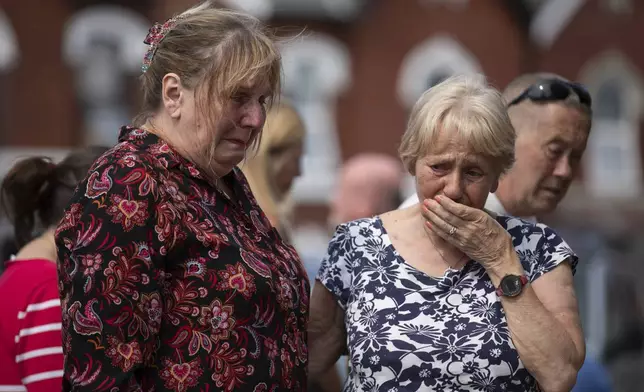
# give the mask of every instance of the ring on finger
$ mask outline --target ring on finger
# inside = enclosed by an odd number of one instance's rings
[[[449,231],[449,235],[452,236],[456,231],[457,230],[456,227],[452,226]]]

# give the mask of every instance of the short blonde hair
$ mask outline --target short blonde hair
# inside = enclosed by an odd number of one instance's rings
[[[424,92],[413,108],[399,150],[400,157],[406,169],[410,174],[415,175],[416,161],[431,151],[432,145],[436,140],[440,131],[457,132],[459,137],[472,148],[474,152],[494,159],[501,175],[514,163],[514,147],[516,136],[515,131],[510,120],[505,102],[500,92],[488,84],[483,75],[458,75],[449,78]]]
[[[143,92],[143,111],[134,121],[135,125],[141,125],[159,109],[162,101],[162,80],[167,73],[175,73],[180,76],[182,85],[195,91],[201,99],[197,100],[198,108],[207,123],[213,118],[212,113],[219,108],[242,87],[244,83],[266,81],[270,87],[272,98],[279,96],[281,79],[281,56],[276,44],[275,37],[261,21],[254,17],[240,12],[216,8],[209,0],[176,16],[176,22],[159,43],[149,66],[141,77],[141,85]]]

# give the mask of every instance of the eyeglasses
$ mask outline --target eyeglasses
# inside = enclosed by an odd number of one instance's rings
[[[589,93],[584,86],[578,83],[564,81],[559,79],[546,79],[538,82],[530,86],[517,97],[510,102],[508,106],[515,105],[526,99],[537,102],[552,102],[566,100],[571,93],[576,94],[581,104],[590,108],[592,104],[592,99]]]

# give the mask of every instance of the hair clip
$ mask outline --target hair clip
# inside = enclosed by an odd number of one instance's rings
[[[176,23],[180,16],[176,16],[169,19],[163,24],[156,23],[150,28],[148,33],[143,42],[149,46],[143,60],[142,69],[142,73],[145,73],[149,68],[158,47],[169,31],[175,27]]]

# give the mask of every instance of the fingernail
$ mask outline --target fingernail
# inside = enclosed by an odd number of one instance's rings
[[[437,201],[441,200],[440,199],[440,196],[438,195],[437,195],[433,198]]]

